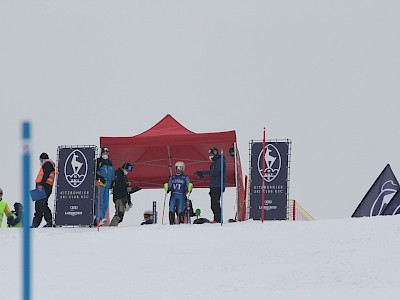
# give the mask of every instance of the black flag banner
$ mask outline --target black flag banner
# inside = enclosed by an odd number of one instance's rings
[[[352,217],[359,217],[374,216],[382,214],[390,202],[393,197],[399,189],[399,184],[389,164],[388,163],[384,169],[375,181],[367,193],[362,200],[353,214]]]
[[[262,156],[263,152],[263,142],[250,142],[251,152],[251,159],[250,164],[251,168],[250,177],[250,218],[256,220],[261,220],[262,216],[262,182],[264,179],[264,220],[286,220],[287,214],[287,205],[289,190],[288,191],[291,142],[290,140],[278,140],[276,141],[267,141],[265,148],[265,157]],[[263,160],[265,161],[265,172],[262,172]],[[264,173],[264,178],[262,177]]]
[[[58,151],[57,178],[55,201],[55,224],[58,226],[91,226],[93,222],[94,181],[95,181],[96,156],[97,146],[59,146]]]
[[[396,192],[396,193],[390,201],[389,203],[384,210],[382,214],[383,215],[393,215],[400,214],[400,190]]]

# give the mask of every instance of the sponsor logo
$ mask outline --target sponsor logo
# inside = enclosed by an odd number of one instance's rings
[[[65,215],[74,216],[72,217],[79,215],[83,215],[83,213],[81,212],[74,211],[72,212],[65,212]]]
[[[64,174],[67,181],[71,187],[76,188],[80,186],[84,181],[87,175],[88,167],[87,160],[85,156],[80,150],[77,149],[70,153],[65,162],[64,169]]]
[[[381,188],[381,190],[379,194],[373,204],[370,211],[370,216],[380,215],[384,210],[390,201],[397,191],[399,187],[391,180],[387,180],[389,181],[384,182]]]
[[[268,144],[265,148],[265,154],[264,158],[262,149],[258,157],[258,171],[261,177],[263,177],[263,160],[265,161],[264,178],[265,182],[272,182],[278,175],[281,169],[282,163],[281,155],[280,154],[278,150],[274,145],[270,144]]]

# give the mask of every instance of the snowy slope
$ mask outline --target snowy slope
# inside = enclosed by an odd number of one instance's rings
[[[400,279],[398,275],[400,260],[398,253],[400,246],[400,216],[356,219],[344,219],[307,222],[288,222],[282,221],[261,223],[253,220],[241,223],[168,226],[170,225],[157,225],[111,228],[102,228],[98,233],[96,229],[70,228],[39,228],[32,231],[33,248],[32,267],[33,299],[69,299],[185,299],[247,299],[333,299],[397,299],[400,292]],[[13,291],[7,299],[21,299],[21,244],[22,230],[1,228],[0,233],[0,252],[3,256],[1,275],[6,291]]]

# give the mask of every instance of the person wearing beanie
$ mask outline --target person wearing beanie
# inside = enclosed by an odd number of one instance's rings
[[[143,225],[154,224],[153,212],[149,210],[146,210],[143,215],[144,217],[144,219],[140,225]]]
[[[14,206],[14,211],[9,215],[7,219],[7,223],[8,227],[12,227],[19,228],[23,227],[23,207],[21,203],[15,202],[13,206]]]
[[[3,216],[5,215],[7,219],[8,217],[11,213],[10,209],[7,202],[3,199],[3,191],[0,187],[0,229],[2,226],[3,220]]]
[[[96,187],[95,191],[94,212],[94,223],[96,226],[98,221],[101,226],[105,225],[108,221],[106,218],[106,213],[109,207],[109,202],[110,188],[113,186],[115,178],[115,174],[112,162],[109,158],[109,150],[106,146],[101,148],[100,156],[97,160],[96,169]],[[100,213],[97,212],[100,203]]]
[[[40,156],[40,160],[49,159],[49,157],[47,153],[42,153]]]
[[[40,168],[35,181],[36,187],[39,191],[45,191],[46,197],[42,199],[35,201],[35,211],[34,216],[32,222],[32,228],[38,228],[44,216],[46,223],[45,227],[53,227],[52,213],[48,205],[48,199],[51,194],[55,179],[55,173],[56,171],[55,164],[49,157],[47,153],[42,153],[39,158],[41,167]]]
[[[205,175],[209,175],[210,179],[209,184],[210,192],[209,192],[211,203],[211,209],[215,218],[210,223],[221,223],[221,210],[220,203],[221,193],[225,191],[226,181],[226,164],[225,157],[219,154],[217,147],[212,147],[209,151],[209,159],[212,163],[209,170],[196,171],[194,174],[199,178],[203,178]],[[221,174],[222,173],[223,180],[221,183]],[[222,161],[222,167],[220,166]]]

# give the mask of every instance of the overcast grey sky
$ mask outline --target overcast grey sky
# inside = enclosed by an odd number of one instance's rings
[[[290,198],[295,199],[312,215],[318,219],[350,217],[374,180],[389,162],[400,180],[398,125],[400,86],[400,1],[292,1],[160,1],[14,1],[2,0],[0,4],[0,87],[1,115],[0,122],[1,156],[0,186],[5,190],[5,198],[11,203],[21,199],[21,121],[27,119],[33,123],[32,172],[32,186],[39,164],[37,157],[45,151],[55,160],[58,145],[99,144],[99,136],[124,136],[135,135],[149,128],[169,113],[190,130],[197,132],[236,130],[244,174],[248,173],[248,141],[262,139],[263,126],[267,128],[267,138],[292,139],[292,154]],[[209,197],[205,192],[197,196],[209,213]],[[152,196],[137,193],[135,201],[149,201]],[[227,199],[228,209],[233,209],[229,193]]]

